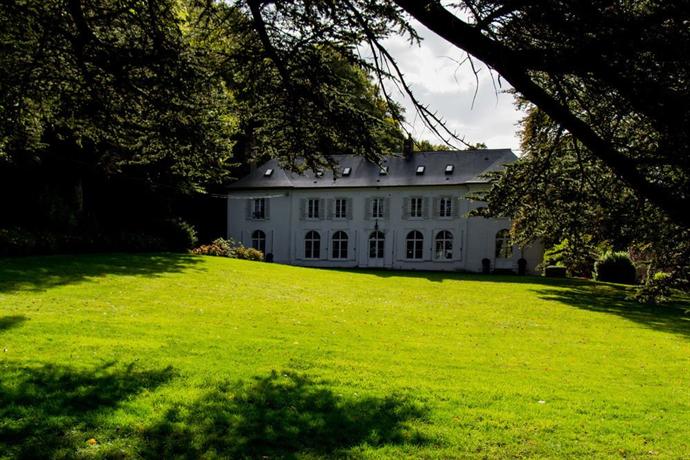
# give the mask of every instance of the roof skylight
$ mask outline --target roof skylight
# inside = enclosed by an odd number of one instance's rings
[[[389,167],[387,166],[382,166],[380,170],[379,171],[379,175],[387,175],[389,171]]]
[[[264,172],[264,176],[266,177],[270,177],[272,175],[273,171],[274,170],[270,168],[268,169]]]
[[[349,167],[345,167],[342,172],[342,175],[345,176],[350,176],[351,172],[351,168]]]
[[[425,171],[425,166],[423,165],[418,165],[416,169],[416,174],[419,175],[423,175]]]
[[[452,164],[447,164],[445,168],[445,174],[453,174],[454,170],[454,165]]]

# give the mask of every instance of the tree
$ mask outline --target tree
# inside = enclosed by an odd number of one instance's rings
[[[526,244],[536,238],[542,239],[547,246],[557,245],[574,275],[590,276],[596,248],[630,249],[639,261],[647,265],[651,273],[662,271],[669,273],[677,284],[687,287],[690,270],[690,231],[675,224],[647,199],[641,197],[590,152],[570,133],[564,130],[542,111],[527,103],[527,115],[521,124],[521,134],[523,155],[519,161],[507,166],[504,173],[495,174],[496,182],[484,198],[488,201],[488,211],[493,215],[513,215],[513,235],[517,244]],[[642,128],[637,131],[630,130],[629,135],[645,138],[646,134]]]
[[[228,179],[243,151],[250,157],[274,156],[295,167],[323,167],[331,164],[331,154],[352,152],[375,160],[376,154],[400,149],[399,107],[387,104],[365,70],[358,64],[351,49],[312,44],[280,55],[295,79],[287,89],[276,67],[271,64],[248,12],[223,3],[176,0],[50,0],[46,2],[7,0],[0,15],[0,35],[4,48],[0,58],[0,188],[3,198],[0,228],[16,227],[12,235],[46,231],[60,233],[60,239],[88,241],[87,247],[109,248],[106,233],[143,234],[146,226],[160,234],[160,221],[179,215],[181,208],[194,209],[193,198]],[[138,241],[137,246],[144,249],[148,242]],[[298,166],[297,157],[307,160]],[[222,221],[222,208],[216,218]]]
[[[690,48],[690,4],[686,2],[657,2],[642,0],[579,2],[560,0],[545,2],[534,0],[464,0],[446,8],[439,0],[358,0],[302,2],[277,2],[247,0],[241,3],[251,11],[266,47],[295,48],[305,41],[341,43],[344,38],[358,37],[369,46],[374,59],[370,65],[383,78],[393,78],[413,99],[424,119],[446,140],[453,139],[438,116],[414,98],[393,58],[381,43],[393,30],[415,41],[419,38],[408,20],[410,15],[439,35],[489,66],[526,98],[579,140],[590,152],[637,193],[661,209],[674,222],[685,227],[690,227],[690,164],[688,130],[690,119],[690,91],[687,85],[690,69],[687,53]],[[644,143],[629,144],[625,132],[631,124],[643,125],[647,135]],[[592,115],[593,105],[606,107]],[[280,72],[284,80],[290,80],[289,72]],[[279,69],[281,56],[272,55]]]

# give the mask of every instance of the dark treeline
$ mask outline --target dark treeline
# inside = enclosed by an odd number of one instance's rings
[[[399,108],[385,101],[367,73],[351,54],[358,37],[351,37],[350,48],[318,45],[283,51],[282,63],[295,79],[287,83],[268,57],[277,49],[265,50],[248,12],[223,3],[180,1],[59,0],[18,2],[4,0],[0,20],[0,37],[4,46],[0,58],[0,255],[77,251],[136,250],[174,250],[189,247],[196,239],[207,240],[225,234],[225,201],[218,197],[228,182],[245,172],[248,161],[276,157],[292,168],[296,158],[308,158],[301,167],[329,166],[329,154],[353,153],[371,157],[398,149],[402,139]]]

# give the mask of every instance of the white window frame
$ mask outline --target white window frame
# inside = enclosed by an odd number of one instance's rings
[[[316,220],[320,219],[321,213],[323,212],[320,208],[320,198],[308,198],[306,204],[306,218],[309,219]]]
[[[379,230],[374,230],[369,234],[368,243],[368,253],[369,259],[383,259],[385,256],[385,233]],[[372,251],[375,254],[372,257]]]
[[[422,232],[418,230],[412,230],[407,233],[405,240],[405,258],[408,260],[423,260],[424,256],[424,236]],[[409,253],[410,247],[410,243],[412,243],[412,258]],[[414,238],[410,238],[410,234],[414,234]],[[418,234],[420,237],[416,238]]]
[[[375,219],[380,219],[384,218],[385,212],[384,208],[385,204],[385,199],[381,197],[376,197],[371,199],[371,210],[370,208],[371,217]]]
[[[257,229],[252,232],[251,237],[252,244],[252,248],[256,249],[264,253],[266,252],[266,235],[264,231]]]
[[[340,230],[335,232],[331,238],[331,258],[335,260],[345,260],[348,258],[349,246],[349,237],[345,231]],[[344,245],[344,251],[342,250]]]
[[[447,230],[441,230],[436,233],[434,240],[434,255],[435,259],[440,260],[453,260],[453,243],[454,237],[453,233]]]
[[[439,217],[448,218],[452,217],[453,213],[453,201],[451,197],[445,196],[439,199]]]
[[[411,197],[409,200],[409,214],[410,218],[421,218],[424,216],[424,212],[423,208],[424,204],[424,199],[421,197]]]
[[[266,217],[266,198],[254,198],[253,203],[252,218],[256,220],[264,220]]]
[[[347,219],[348,214],[347,203],[348,200],[345,198],[336,198],[334,205],[334,219]]]
[[[505,259],[503,260],[511,259],[513,255],[513,246],[509,231],[508,229],[501,229],[496,233],[495,240],[495,258],[498,259]]]
[[[321,238],[319,231],[311,230],[306,233],[304,238],[305,250],[304,255],[305,259],[313,260],[317,260],[321,258],[320,250]],[[309,252],[307,249],[308,247],[310,250]],[[316,253],[316,256],[313,255]]]

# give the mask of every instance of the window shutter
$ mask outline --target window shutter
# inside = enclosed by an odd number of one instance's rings
[[[252,218],[252,207],[253,201],[251,198],[246,200],[246,218],[249,220],[253,219]]]
[[[384,219],[389,219],[390,215],[390,198],[384,198],[383,202],[384,210]]]
[[[426,219],[427,218],[430,216],[430,201],[428,197],[424,197],[426,198],[423,198],[423,215]]]
[[[410,206],[409,199],[410,198],[406,197],[403,199],[402,212],[402,218],[404,219],[408,219],[410,215]]]
[[[327,215],[327,219],[333,219],[334,215],[334,211],[335,201],[334,199],[328,199],[327,202],[327,209],[326,211]]]
[[[437,217],[440,216],[440,200],[438,197],[434,197],[433,200],[433,208],[432,215],[433,217]]]
[[[320,220],[324,220],[325,218],[325,199],[319,199],[319,218]]]
[[[345,209],[347,221],[348,220],[352,220],[353,214],[352,198],[347,198],[346,201],[346,211]]]
[[[372,199],[370,198],[366,198],[365,200],[364,215],[364,220],[370,220],[372,213]]]
[[[271,199],[269,198],[265,198],[265,207],[264,211],[265,217],[263,217],[267,220],[270,219],[270,205]]]
[[[305,220],[306,212],[306,199],[300,199],[299,219],[301,220]]]

